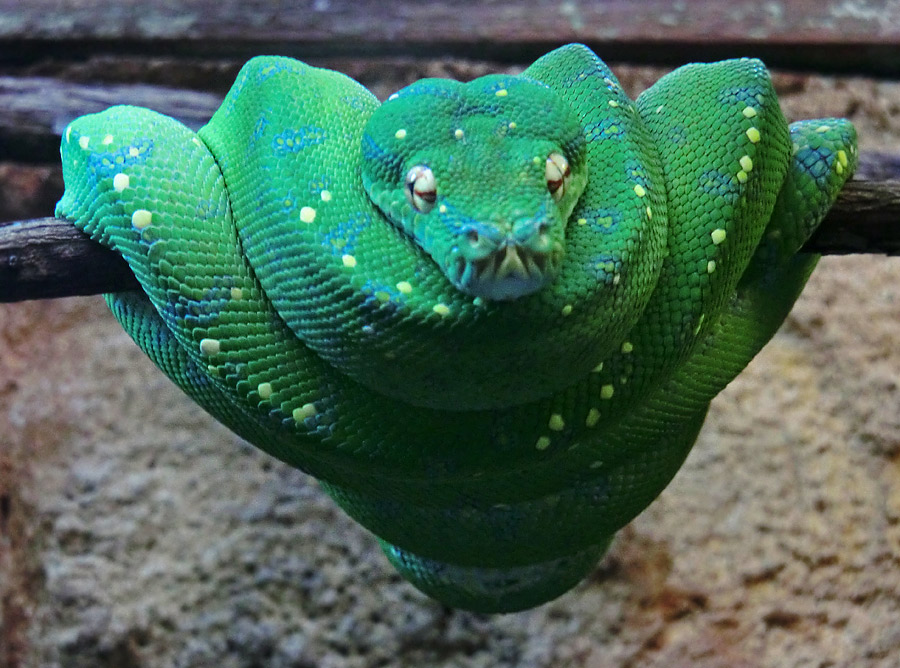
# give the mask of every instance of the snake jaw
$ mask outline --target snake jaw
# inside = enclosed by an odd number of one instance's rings
[[[456,258],[454,270],[454,281],[459,288],[469,294],[486,299],[498,301],[513,300],[530,294],[543,287],[554,274],[559,252],[536,251],[515,243],[507,243],[482,258],[467,261],[461,257]]]

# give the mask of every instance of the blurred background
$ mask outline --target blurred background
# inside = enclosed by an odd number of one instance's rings
[[[492,617],[450,610],[416,592],[391,570],[371,537],[337,510],[313,480],[246,445],[192,404],[147,361],[108,314],[100,296],[0,305],[0,668],[88,667],[95,668],[322,668],[394,666],[479,667],[895,667],[900,659],[900,260],[869,255],[825,258],[779,335],[715,403],[684,469],[651,508],[621,532],[592,577],[558,600],[528,612]],[[168,2],[163,0],[0,0],[0,222],[51,215],[62,190],[58,153],[60,133],[74,117],[120,103],[147,105],[199,128],[215,110],[245,60],[256,54],[283,54],[347,73],[383,97],[424,75],[468,79],[494,71],[520,71],[539,55],[569,41],[586,42],[612,67],[633,97],[676,64],[746,55],[766,60],[788,119],[848,116],[858,127],[862,155],[900,160],[900,2],[841,1],[718,2],[530,0],[384,3],[366,0]]]

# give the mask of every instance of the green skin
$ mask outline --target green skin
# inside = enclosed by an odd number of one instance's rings
[[[346,511],[377,535],[391,563],[422,591],[452,606],[484,611],[511,611],[538,605],[570,589],[593,569],[617,530],[643,510],[673,477],[691,448],[713,397],[740,372],[781,325],[818,258],[799,251],[856,167],[857,151],[853,125],[839,118],[786,124],[763,64],[747,59],[682,67],[631,102],[606,66],[586,47],[570,44],[541,58],[519,76],[494,75],[468,82],[420,80],[380,105],[364,87],[338,73],[278,57],[255,58],[245,66],[221,108],[199,134],[146,108],[118,107],[74,121],[64,134],[62,154],[66,191],[55,213],[125,256],[145,292],[106,295],[114,314],[149,357],[205,410],[265,451],[315,476]]]

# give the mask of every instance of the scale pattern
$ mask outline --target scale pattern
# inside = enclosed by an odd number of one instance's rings
[[[786,124],[764,65],[749,59],[680,67],[631,102],[610,70],[585,46],[567,45],[541,58],[520,75],[491,75],[466,84],[426,78],[379,103],[364,87],[338,73],[279,57],[254,58],[245,66],[219,111],[199,133],[146,108],[118,107],[73,121],[61,142],[66,191],[55,212],[126,258],[144,291],[106,295],[112,311],[136,342],[167,375],[212,415],[267,452],[317,477],[336,502],[378,537],[389,560],[418,588],[450,605],[482,611],[517,611],[555,598],[584,578],[607,549],[615,532],[645,508],[675,475],[702,425],[710,400],[740,372],[782,323],[818,258],[798,252],[857,165],[853,125],[840,118]],[[506,300],[474,295],[453,274],[480,245],[521,230],[554,251],[554,261],[530,276],[536,287]],[[431,200],[406,196],[404,175],[425,165]]]

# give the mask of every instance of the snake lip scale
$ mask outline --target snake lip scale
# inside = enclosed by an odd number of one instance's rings
[[[251,443],[314,476],[341,507],[376,536],[389,562],[418,589],[451,606],[486,612],[520,611],[558,597],[586,578],[621,529],[670,483],[695,441],[711,401],[748,364],[784,321],[819,258],[800,251],[858,164],[856,133],[849,120],[831,118],[786,122],[764,64],[747,58],[680,67],[631,101],[610,69],[587,46],[571,44],[547,53],[519,75],[492,74],[467,82],[425,78],[380,101],[347,76],[282,57],[257,57],[246,63],[218,112],[197,132],[148,108],[116,107],[72,121],[60,144],[66,190],[55,213],[126,258],[143,291],[105,295],[112,312],[141,349],[195,402]]]

